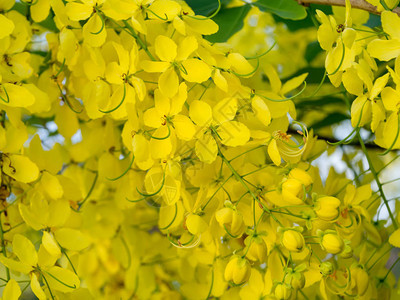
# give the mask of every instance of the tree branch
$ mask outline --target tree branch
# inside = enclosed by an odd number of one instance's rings
[[[297,0],[297,1],[300,5],[307,6],[310,4],[330,5],[331,6],[345,6],[346,1],[344,0]],[[350,0],[350,1],[352,8],[355,8],[367,11],[374,14],[380,14],[380,12],[378,12],[377,7],[376,7],[369,3],[364,0]],[[400,15],[400,8],[396,6],[396,8],[391,10],[399,15]]]

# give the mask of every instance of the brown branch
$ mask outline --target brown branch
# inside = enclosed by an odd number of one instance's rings
[[[331,6],[345,6],[346,1],[344,0],[297,0],[297,1],[300,5],[307,6],[310,4],[330,5]],[[374,14],[380,14],[377,9],[376,7],[369,3],[364,0],[350,0],[350,1],[352,8],[355,8],[367,11]],[[391,10],[399,15],[400,15],[400,8],[396,6],[396,8]]]

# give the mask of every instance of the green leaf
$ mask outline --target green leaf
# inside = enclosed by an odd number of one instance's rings
[[[306,18],[307,14],[305,8],[297,3],[293,0],[258,0],[252,4],[256,6],[262,11],[269,12],[275,14],[284,19],[299,20]]]
[[[282,83],[292,78],[300,75],[304,73],[308,73],[307,80],[307,84],[319,84],[323,78],[324,72],[326,72],[325,68],[321,67],[322,68],[307,67],[299,70],[293,74],[289,76],[282,79]]]
[[[218,5],[218,0],[186,0],[186,2],[192,9],[195,13],[196,15],[200,15],[207,16],[217,10],[219,3]],[[231,0],[221,0],[221,4],[224,5],[228,4]]]
[[[342,113],[338,112],[333,112],[335,113],[330,113],[330,114],[320,121],[316,122],[309,127],[312,128],[315,130],[336,124],[344,120],[346,120],[350,118],[346,115]]]
[[[322,49],[319,44],[318,41],[313,41],[307,45],[307,47],[305,51],[305,58],[308,63],[312,62],[316,57],[318,54],[322,52]]]
[[[237,32],[243,27],[244,23],[244,19],[251,8],[247,3],[246,5],[232,8],[222,9],[220,11],[213,19],[219,26],[219,31],[212,35],[205,37],[208,41],[215,43],[218,42],[226,42],[231,36]]]

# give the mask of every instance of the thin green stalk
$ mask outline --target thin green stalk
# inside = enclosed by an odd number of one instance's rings
[[[392,265],[389,269],[386,274],[382,280],[383,281],[385,281],[388,276],[396,264],[400,261],[400,256]]]
[[[369,165],[369,168],[378,186],[379,191],[382,198],[388,211],[391,220],[395,229],[398,229],[398,225],[393,214],[391,210],[387,199],[384,193],[383,188],[377,173],[372,163],[372,161],[370,157],[363,141],[359,133],[359,131],[357,134],[362,150],[366,157]]]
[[[127,20],[124,20],[123,22],[124,24],[128,29],[130,33],[136,40],[139,44],[144,50],[152,61],[156,61],[156,60],[149,50],[148,50],[147,46],[138,35],[135,31],[129,24]]]
[[[6,257],[7,257],[6,247],[4,237],[4,233],[2,224],[1,215],[0,213],[0,235],[2,248],[2,252],[5,258]],[[10,271],[8,267],[5,267],[6,272],[7,282],[10,280]]]

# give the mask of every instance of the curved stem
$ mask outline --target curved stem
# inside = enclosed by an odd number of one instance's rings
[[[115,181],[118,180],[128,173],[128,172],[131,168],[133,164],[135,157],[132,153],[132,158],[127,169],[120,175],[114,178],[108,178],[107,176],[107,180],[111,181]]]
[[[176,220],[178,209],[176,202],[175,204],[175,211],[173,219],[171,220],[169,224],[164,227],[159,227],[159,230],[165,230],[169,228],[174,222]]]
[[[105,26],[105,20],[103,16],[99,13],[98,14],[98,15],[102,22],[102,25],[100,29],[96,32],[91,32],[91,34],[96,35],[100,34],[103,30]]]
[[[390,152],[393,148],[396,143],[399,136],[400,130],[400,111],[398,114],[398,122],[397,127],[398,125],[396,135],[392,143],[388,149],[382,153],[378,155],[380,155],[383,156]]]
[[[276,102],[285,102],[293,99],[297,97],[303,93],[305,91],[307,83],[304,80],[304,86],[301,91],[294,95],[293,96],[282,99],[273,99],[263,95],[259,94],[254,94],[269,101]]]
[[[275,46],[277,43],[278,42],[274,41],[273,45],[267,50],[265,52],[258,55],[248,57],[244,57],[248,60],[250,60],[260,58],[265,55],[269,53]]]
[[[55,280],[65,286],[72,289],[76,289],[77,286],[75,284],[72,286],[65,283],[53,275],[47,271],[43,271],[46,273]]]
[[[379,191],[382,198],[388,211],[390,218],[395,229],[398,229],[398,226],[393,214],[391,210],[387,199],[384,193],[383,188],[378,175],[374,167],[371,159],[363,141],[359,133],[357,133],[358,138],[364,154],[367,159],[371,172],[378,186]]]
[[[77,208],[78,212],[83,205],[89,198],[94,189],[95,186],[98,178],[98,172],[96,172],[95,175],[95,177],[88,193],[84,199],[83,201],[78,203],[78,210]]]
[[[9,103],[10,99],[9,100],[9,96],[5,87],[3,85],[3,87],[7,100],[5,100],[1,95],[0,98],[1,100],[6,103]]]
[[[123,104],[126,97],[126,84],[124,83],[123,85],[124,89],[123,93],[123,97],[120,102],[115,108],[108,110],[103,110],[99,109],[100,112],[105,113],[110,113],[115,111]]]
[[[200,17],[196,16],[186,15],[186,17],[189,17],[193,19],[200,20],[205,20],[210,19],[216,16],[219,12],[221,8],[222,4],[221,5],[221,0],[217,0],[218,2],[218,7],[216,11],[212,14],[210,16],[204,17]]]

